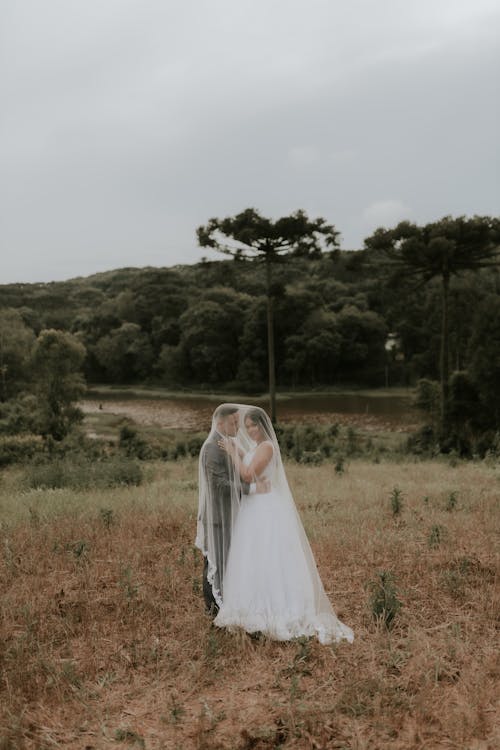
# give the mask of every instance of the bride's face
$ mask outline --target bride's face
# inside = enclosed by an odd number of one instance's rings
[[[263,438],[262,431],[258,424],[254,423],[249,417],[245,421],[245,427],[248,434],[251,439],[255,442],[260,442]]]

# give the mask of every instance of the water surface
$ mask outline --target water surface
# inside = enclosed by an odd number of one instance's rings
[[[277,401],[277,416],[279,422],[339,423],[376,429],[405,430],[413,428],[420,420],[418,412],[412,408],[410,394],[406,397],[388,394],[370,395],[349,393],[343,394],[291,395]],[[108,393],[84,400],[80,405],[85,413],[105,413],[125,416],[142,425],[154,425],[165,428],[179,428],[191,430],[208,431],[213,411],[223,398],[215,396],[183,396],[169,398],[126,396],[122,391],[119,396]],[[259,406],[269,411],[268,398],[252,398],[242,395],[239,402]]]

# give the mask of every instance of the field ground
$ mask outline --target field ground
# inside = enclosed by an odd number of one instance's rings
[[[351,461],[342,475],[336,474],[332,463],[313,467],[290,464],[286,468],[324,582],[339,617],[354,629],[356,642],[324,647],[313,641],[277,643],[215,629],[203,610],[200,587],[202,560],[193,546],[197,498],[196,460],[149,464],[149,480],[139,487],[98,491],[22,490],[22,469],[5,470],[0,481],[0,668],[0,750],[67,748],[82,749],[133,748],[185,750],[262,750],[271,748],[369,750],[433,749],[492,750],[500,746],[498,625],[500,610],[498,589],[500,465],[481,463]],[[369,585],[382,570],[392,573],[401,608],[389,632],[372,617]],[[391,503],[395,487],[402,491],[402,511],[394,516]]]

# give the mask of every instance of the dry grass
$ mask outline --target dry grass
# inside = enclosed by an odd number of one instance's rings
[[[0,488],[0,577],[2,594],[0,616],[0,750],[28,748],[172,748],[187,749],[342,748],[356,750],[387,748],[457,748],[483,750],[500,746],[498,719],[498,544],[499,468],[482,464],[407,463],[403,464],[353,462],[344,475],[336,476],[332,466],[308,467],[289,466],[289,475],[325,584],[340,617],[355,629],[355,643],[322,648],[317,642],[272,643],[214,629],[203,610],[200,588],[201,560],[193,545],[196,502],[196,462],[155,465],[151,482],[139,488],[77,493],[65,490],[21,493],[19,473],[5,473]],[[392,571],[403,606],[390,633],[372,619],[367,585],[381,570]],[[402,490],[402,512],[393,517],[390,495],[395,486]]]

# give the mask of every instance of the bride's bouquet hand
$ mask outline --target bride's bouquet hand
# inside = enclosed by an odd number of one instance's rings
[[[227,438],[223,438],[217,441],[218,446],[232,457],[234,458],[237,454],[237,448],[234,442],[231,441]]]
[[[256,492],[260,494],[267,494],[271,492],[271,483],[269,479],[264,479],[260,478],[262,479],[257,479],[256,484]]]

